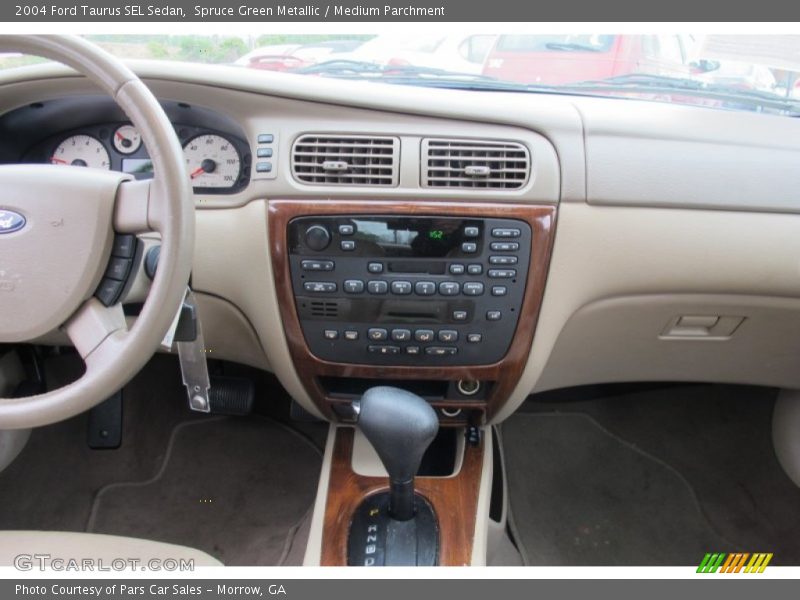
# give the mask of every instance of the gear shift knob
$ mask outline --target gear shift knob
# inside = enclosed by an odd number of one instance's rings
[[[373,446],[389,475],[390,481],[390,495],[389,512],[391,517],[399,521],[406,521],[414,517],[414,479],[426,450],[437,434],[439,423],[435,411],[425,400],[410,392],[398,388],[379,386],[367,390],[358,403],[358,427]]]

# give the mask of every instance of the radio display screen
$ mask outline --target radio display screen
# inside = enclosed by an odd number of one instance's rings
[[[392,257],[446,257],[453,251],[458,251],[464,238],[463,231],[466,220],[457,218],[402,218],[365,217],[348,219],[354,227],[354,238],[359,247],[368,251],[371,247],[377,255]]]

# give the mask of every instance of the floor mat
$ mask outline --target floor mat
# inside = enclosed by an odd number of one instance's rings
[[[156,476],[145,482],[115,483],[104,488],[98,494],[87,529],[94,532],[138,537],[186,545],[206,551],[228,565],[275,565],[283,563],[291,547],[292,538],[314,501],[320,464],[320,455],[312,445],[290,429],[268,420],[221,418],[180,424],[174,431],[164,464]]]
[[[585,415],[558,415],[530,414],[512,418],[503,428],[513,521],[528,564],[539,565],[676,565],[691,564],[710,549],[725,550],[730,545],[711,529],[702,515],[691,489],[676,472],[606,432]]]
[[[685,516],[675,513],[683,504],[707,523],[696,534],[706,544],[708,530],[719,537],[718,546],[703,548],[701,552],[735,549],[747,552],[773,552],[775,565],[800,565],[800,490],[786,477],[774,456],[771,439],[771,420],[776,390],[756,387],[725,385],[678,385],[588,399],[545,401],[549,394],[534,396],[503,427],[512,506],[522,542],[531,548],[531,563],[537,555],[548,556],[561,549],[560,564],[590,564],[575,561],[592,560],[592,564],[609,564],[605,559],[574,553],[559,539],[553,548],[536,525],[540,520],[529,497],[547,493],[531,480],[557,465],[542,465],[544,455],[571,465],[571,475],[578,483],[563,482],[564,487],[537,502],[559,502],[565,515],[575,513],[586,500],[572,496],[581,480],[595,481],[595,488],[580,487],[580,493],[598,494],[602,505],[624,522],[625,515],[615,510],[609,498],[625,486],[633,487],[633,477],[625,477],[619,466],[589,455],[583,465],[572,459],[590,453],[586,445],[603,433],[619,445],[652,460],[650,471],[673,475],[686,488],[686,502],[665,504],[656,519],[685,527]],[[631,564],[655,564],[664,559],[660,551],[644,543],[646,527],[641,532],[630,526],[623,541],[644,548],[641,560],[633,555]],[[698,564],[702,555],[669,560],[660,564]],[[636,471],[636,478],[643,487],[647,483],[645,471]],[[545,428],[553,428],[549,439],[545,442]],[[579,431],[573,424],[578,418],[584,424]],[[574,527],[585,525],[577,518]]]

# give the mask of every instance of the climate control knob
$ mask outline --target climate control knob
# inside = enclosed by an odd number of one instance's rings
[[[310,225],[305,232],[305,244],[311,249],[317,251],[321,251],[328,247],[331,241],[331,235],[327,228],[321,225]]]

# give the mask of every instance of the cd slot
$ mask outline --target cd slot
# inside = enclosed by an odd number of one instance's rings
[[[408,260],[404,261],[387,261],[387,270],[392,273],[413,274],[419,274],[442,275],[446,273],[446,261],[441,261]]]

